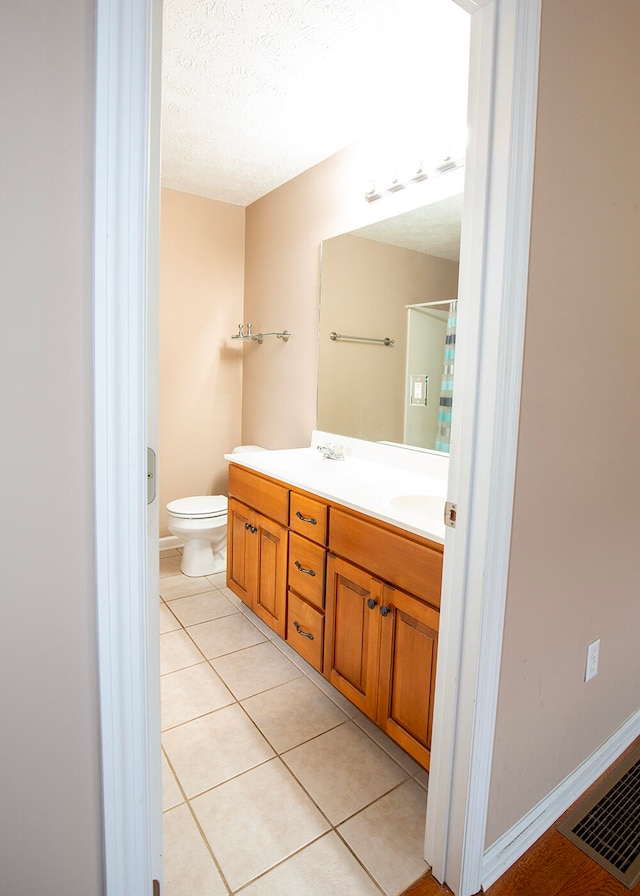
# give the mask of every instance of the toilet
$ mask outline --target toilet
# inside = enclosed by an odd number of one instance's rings
[[[168,517],[168,529],[184,546],[180,572],[188,576],[195,577],[210,575],[226,570],[227,518],[227,497],[220,495],[215,496],[194,496],[173,500],[166,505]],[[232,453],[254,452],[267,450],[260,446],[254,445],[243,445],[233,449]]]
[[[225,571],[226,566],[227,518],[227,500],[226,496],[196,496],[177,499],[167,503],[168,523],[168,530],[184,544],[181,566],[182,573],[188,576],[198,577]]]

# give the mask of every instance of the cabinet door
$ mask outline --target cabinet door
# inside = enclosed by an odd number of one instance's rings
[[[257,546],[257,578],[255,594],[252,608],[256,614],[284,640],[286,633],[287,565],[288,530],[279,524],[261,515],[257,515],[257,531],[251,534]]]
[[[230,497],[228,504],[227,563],[227,586],[251,608],[253,608],[253,597],[257,572],[257,542],[255,538],[255,513],[249,507]]]
[[[425,768],[429,768],[439,619],[438,612],[410,595],[385,585],[383,589],[380,619],[380,663],[377,724]]]
[[[331,554],[328,560],[327,573],[324,674],[335,687],[371,718],[375,719],[380,623],[379,605],[381,594],[381,583],[366,572]]]

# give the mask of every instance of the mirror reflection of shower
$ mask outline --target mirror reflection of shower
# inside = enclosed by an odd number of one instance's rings
[[[428,370],[424,366],[429,350],[415,349],[407,368],[408,307],[441,304],[444,330],[449,300],[457,295],[459,268],[463,172],[457,171],[443,176],[442,185],[451,177],[451,195],[412,211],[322,241],[318,358],[317,429],[350,437],[444,451],[448,451],[447,419],[452,407],[440,409],[443,351],[439,350],[437,364]],[[379,338],[380,342],[332,339],[332,333]],[[428,406],[419,406],[425,394]],[[410,377],[417,376],[412,389]],[[437,438],[438,425],[443,431]],[[386,337],[392,344],[382,344]]]
[[[453,365],[455,354],[455,332],[451,335],[451,321],[457,310],[457,300],[416,304],[407,306],[407,339],[403,442],[409,446],[444,451],[449,451],[448,438],[453,395]]]

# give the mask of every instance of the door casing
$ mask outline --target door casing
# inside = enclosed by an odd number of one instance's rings
[[[445,880],[459,896],[472,896],[483,882],[484,840],[511,528],[526,303],[541,0],[452,0],[472,14],[470,133],[461,255],[461,293],[468,303],[459,320],[461,351],[456,376],[460,396],[453,422],[449,499],[458,504],[458,528],[447,535],[425,854],[438,880]],[[159,879],[159,729],[152,678],[155,662],[149,632],[157,632],[158,601],[148,572],[147,552],[157,535],[146,515],[146,463],[148,395],[158,393],[157,357],[147,350],[148,308],[157,306],[158,247],[151,220],[158,210],[159,184],[154,174],[160,140],[156,102],[160,91],[161,0],[97,0],[94,329],[95,376],[94,380],[98,635],[102,736],[106,887],[107,896],[134,896],[151,890],[151,879]]]

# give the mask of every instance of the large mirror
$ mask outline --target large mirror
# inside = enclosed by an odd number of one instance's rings
[[[322,241],[317,426],[320,430],[372,441],[384,441],[416,448],[448,452],[454,368],[462,194],[431,203],[426,207]]]

